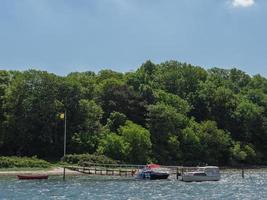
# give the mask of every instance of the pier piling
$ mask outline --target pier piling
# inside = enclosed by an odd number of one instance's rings
[[[63,169],[63,181],[65,181],[65,166]]]

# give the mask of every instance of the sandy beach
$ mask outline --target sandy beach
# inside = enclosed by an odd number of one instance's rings
[[[15,176],[23,174],[40,175],[40,174],[42,175],[46,174],[47,175],[62,175],[63,173],[63,168],[61,167],[56,167],[51,169],[45,170],[37,170],[29,171],[25,170],[19,171],[15,171],[9,170],[11,171],[0,171],[0,176]],[[66,169],[66,175],[81,175],[81,173],[74,171]]]

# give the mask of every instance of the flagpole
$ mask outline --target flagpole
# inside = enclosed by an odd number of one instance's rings
[[[66,113],[66,109],[65,108],[64,115],[64,157],[66,154],[66,121],[67,117]]]
[[[67,117],[66,113],[66,109],[65,108],[64,115],[64,157],[66,154],[66,124],[67,120],[66,122]],[[63,169],[63,179],[65,182],[65,166]]]

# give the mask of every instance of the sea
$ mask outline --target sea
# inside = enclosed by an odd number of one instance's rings
[[[80,176],[67,176],[64,182],[61,176],[51,176],[46,180],[19,180],[15,177],[4,176],[0,177],[0,200],[44,200],[48,199],[55,200],[86,200],[90,199],[95,200],[145,200],[156,199],[171,200],[175,199],[184,200],[192,199],[203,200],[215,199],[232,200],[267,200],[267,170],[245,170],[245,178],[242,178],[240,170],[226,170],[222,171],[221,181],[211,182],[194,182],[186,183],[176,179],[174,176],[166,180],[138,180],[134,178],[115,177],[93,176],[84,175]]]

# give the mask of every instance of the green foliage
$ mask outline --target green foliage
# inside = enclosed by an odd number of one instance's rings
[[[87,71],[89,72],[84,72],[80,73],[76,72],[77,73],[70,73],[67,77],[68,80],[76,84],[77,84],[80,89],[81,94],[82,98],[86,99],[90,99],[91,100],[95,96],[96,90],[96,76],[94,72],[91,72]]]
[[[113,133],[109,133],[101,142],[98,151],[99,153],[104,154],[114,159],[126,161],[132,163],[145,163],[148,161],[152,144],[151,144],[149,131],[139,125],[135,124],[131,121],[127,121],[126,123],[117,130],[118,134]]]
[[[4,118],[6,126],[4,127],[3,134],[4,145],[1,147],[9,154],[26,155],[32,155],[45,156],[46,153],[51,153],[54,149],[56,141],[54,139],[56,136],[54,132],[56,128],[56,116],[58,112],[56,104],[57,94],[58,96],[59,78],[54,75],[39,71],[30,70],[23,73],[20,73],[15,76],[6,90],[6,93],[4,98],[5,118]]]
[[[10,157],[0,157],[0,168],[47,168],[51,166],[51,164],[44,160],[39,159],[36,157],[17,157],[14,156]]]
[[[241,99],[234,113],[233,114],[235,119],[238,125],[234,128],[236,129],[235,138],[241,141],[245,141],[250,142],[255,133],[259,131],[258,128],[260,127],[262,114],[264,110],[263,108],[245,99]]]
[[[124,125],[125,124],[127,119],[126,115],[125,115],[122,113],[116,112],[112,112],[109,117],[107,121],[107,126],[111,132],[117,132],[117,131],[119,127]]]
[[[109,133],[105,138],[101,140],[98,150],[98,153],[103,154],[116,160],[126,160],[127,155],[129,147],[129,143],[126,142],[123,137],[118,135],[114,133]]]
[[[162,90],[159,90],[155,91],[155,98],[157,102],[160,102],[170,106],[174,107],[178,113],[187,114],[190,110],[191,109],[190,106],[187,101],[184,100],[178,96],[170,93],[168,93]]]
[[[151,138],[153,145],[153,153],[156,159],[161,163],[171,163],[179,161],[179,149],[178,145],[178,141],[176,141],[176,137],[179,136],[183,128],[185,128],[188,122],[187,117],[182,114],[177,112],[176,108],[162,103],[158,103],[155,105],[150,105],[148,108],[148,124],[149,130],[151,134]]]
[[[137,92],[131,87],[122,82],[123,81],[112,79],[108,79],[104,81],[101,83],[100,88],[98,99],[102,108],[103,108],[104,112],[104,122],[109,117],[110,113],[114,112],[114,111],[122,113],[126,115],[128,119],[141,124],[146,120],[144,120],[145,108],[146,102],[142,99],[141,95]]]
[[[90,101],[88,100],[83,99],[79,101],[79,112],[80,112],[79,116],[81,117],[80,124],[78,127],[77,133],[74,134],[72,138],[73,143],[76,147],[76,151],[81,152],[88,152],[92,153],[95,152],[98,144],[98,142],[101,136],[101,125],[100,120],[102,117],[103,112],[100,106],[99,106],[92,100]]]
[[[88,153],[93,154],[97,152],[121,161],[141,164],[151,160],[164,164],[180,164],[195,165],[204,163],[225,165],[238,162],[246,163],[267,164],[267,78],[257,75],[252,77],[237,69],[224,69],[214,68],[207,70],[200,67],[174,61],[168,61],[157,65],[151,61],[147,61],[135,71],[124,73],[117,72],[110,70],[102,70],[98,73],[90,72],[74,72],[65,77],[61,77],[44,71],[30,70],[22,72],[0,70],[0,155],[37,156],[41,158],[60,158],[63,153],[64,120],[58,118],[60,113],[67,111],[67,153]]]
[[[68,154],[63,157],[62,157],[61,161],[65,162],[69,164],[77,164],[82,166],[86,164],[87,163],[91,163],[108,164],[116,164],[117,162],[103,155],[89,154]]]
[[[234,161],[244,163],[244,162],[249,163],[253,163],[255,161],[256,157],[257,156],[255,151],[252,146],[253,145],[243,145],[243,148],[240,143],[241,142],[236,142],[236,143],[231,149],[232,156],[234,160]]]
[[[261,116],[263,111],[262,107],[258,106],[259,105],[254,104],[251,102],[244,100],[238,104],[238,105],[235,111],[235,117],[240,120],[243,121],[245,121],[245,123],[249,123],[251,121],[259,119]]]
[[[203,150],[203,146],[201,144],[201,140],[199,135],[200,129],[200,125],[193,120],[191,120],[186,128],[182,130],[181,134],[179,138],[181,142],[180,141],[180,146],[182,154],[182,160],[178,163],[182,164],[193,165],[197,165],[203,162],[204,162],[203,156],[202,154]]]
[[[157,73],[156,81],[158,82],[159,87],[167,91],[168,92],[175,94],[181,97],[189,100],[193,99],[194,95],[198,88],[200,83],[206,80],[207,75],[206,71],[199,67],[195,67],[189,64],[176,62],[177,61],[171,61],[163,63],[159,66]]]
[[[232,145],[232,140],[229,134],[223,130],[218,128],[215,121],[207,121],[200,124],[200,130],[199,135],[202,151],[203,161],[204,161],[209,164],[216,164],[216,165],[225,163],[229,162],[230,155],[230,148]]]
[[[127,121],[125,125],[120,127],[119,131],[118,131],[121,136],[125,142],[126,143],[126,147],[128,147],[126,150],[126,161],[130,162],[131,163],[145,163],[147,162],[149,157],[152,144],[150,140],[150,134],[148,130],[139,125],[135,124],[131,121]]]

